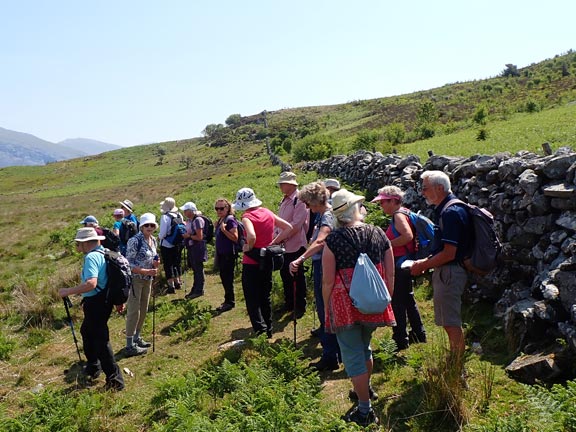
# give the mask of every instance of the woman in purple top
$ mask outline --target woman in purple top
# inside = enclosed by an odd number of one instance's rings
[[[218,198],[215,203],[214,208],[217,214],[218,218],[215,228],[216,259],[218,264],[220,278],[224,289],[224,302],[216,310],[219,312],[225,312],[235,308],[234,281],[234,275],[237,252],[236,246],[238,241],[238,223],[234,216],[234,211],[229,201],[224,198]]]

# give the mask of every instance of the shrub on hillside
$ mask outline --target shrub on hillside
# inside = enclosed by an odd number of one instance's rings
[[[295,162],[304,161],[308,161],[325,159],[333,155],[335,148],[333,141],[326,136],[316,135],[312,135],[304,138],[297,142],[293,147],[293,155]]]
[[[362,131],[357,135],[352,144],[352,150],[356,151],[361,150],[365,150],[376,151],[375,146],[377,142],[381,140],[381,135],[378,131],[374,130],[369,130],[367,131]]]
[[[231,114],[225,121],[226,125],[229,126],[236,126],[241,122],[241,118],[242,118],[240,114]]]
[[[404,123],[390,123],[386,128],[384,135],[385,135],[385,139],[394,145],[403,143],[406,138],[406,131]]]

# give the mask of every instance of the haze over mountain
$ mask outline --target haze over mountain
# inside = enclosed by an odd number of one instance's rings
[[[0,167],[27,165],[43,165],[47,163],[79,157],[97,154],[107,151],[118,149],[121,146],[118,146],[84,138],[68,139],[58,143],[53,143],[39,138],[31,134],[14,131],[0,127]]]
[[[59,145],[82,151],[89,155],[93,155],[122,148],[121,146],[116,145],[103,142],[95,140],[84,138],[73,138],[64,140],[57,143]]]

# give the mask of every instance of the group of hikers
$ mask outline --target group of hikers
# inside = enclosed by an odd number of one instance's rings
[[[224,300],[216,311],[225,312],[235,308],[234,277],[237,255],[242,252],[242,270],[241,281],[246,308],[254,333],[271,338],[273,333],[271,290],[273,271],[278,269],[272,256],[281,248],[284,258],[280,268],[284,298],[283,310],[292,312],[295,319],[303,317],[307,307],[307,291],[303,263],[311,259],[315,305],[320,325],[311,332],[320,339],[322,354],[319,361],[309,364],[317,371],[336,371],[342,363],[353,384],[348,397],[356,403],[343,419],[364,426],[379,422],[371,402],[379,397],[370,383],[373,365],[370,343],[375,328],[390,325],[398,352],[411,344],[427,342],[427,336],[413,293],[413,278],[432,270],[433,297],[435,324],[444,328],[449,340],[450,360],[463,375],[464,337],[461,316],[461,297],[468,278],[462,262],[470,250],[473,234],[465,206],[454,204],[449,177],[442,171],[425,171],[421,177],[420,193],[429,205],[433,205],[437,229],[434,248],[428,256],[417,259],[418,241],[409,210],[403,206],[404,192],[397,186],[385,185],[373,200],[391,220],[387,230],[365,223],[364,197],[341,188],[338,179],[311,182],[300,189],[294,172],[282,172],[277,183],[283,196],[277,214],[264,206],[251,188],[240,188],[232,202],[220,197],[213,204],[218,217],[214,223],[215,261],[224,290]],[[162,265],[167,281],[166,293],[173,293],[184,286],[181,261],[184,250],[187,264],[194,274],[192,287],[185,297],[192,300],[204,294],[204,264],[207,260],[206,239],[212,233],[206,229],[211,223],[191,201],[178,208],[173,198],[167,197],[160,204],[161,216],[158,224],[154,213],[144,213],[137,220],[130,200],[124,200],[114,212],[113,234],[119,236],[119,249],[129,262],[133,277],[133,291],[127,300],[126,337],[126,356],[144,355],[151,344],[143,339],[141,333],[154,280]],[[113,308],[102,295],[107,279],[103,247],[110,237],[99,225],[94,216],[84,218],[75,238],[77,250],[85,254],[80,285],[58,290],[61,297],[81,293],[84,316],[81,332],[87,362],[83,373],[94,379],[103,371],[106,376],[106,389],[123,390],[124,381],[111,349],[107,323]],[[362,314],[354,305],[349,294],[355,267],[360,254],[366,254],[374,264],[393,299],[381,313]],[[174,240],[174,231],[183,225],[178,243]],[[126,230],[133,230],[132,236],[126,235]],[[235,212],[242,212],[238,220]]]

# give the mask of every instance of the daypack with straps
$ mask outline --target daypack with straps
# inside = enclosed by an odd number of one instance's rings
[[[414,235],[415,249],[415,253],[406,253],[410,258],[417,259],[422,259],[431,255],[434,247],[434,238],[437,227],[431,220],[419,212],[415,212],[405,209],[400,209],[393,214],[400,213],[406,215],[408,218],[410,226]],[[394,218],[392,217],[391,225],[394,235],[398,236],[399,234],[394,225]]]
[[[118,252],[112,251],[108,249],[96,251],[104,255],[108,280],[106,286],[101,292],[105,292],[106,302],[115,305],[120,305],[125,304],[132,288],[132,277],[131,268],[127,259]]]
[[[102,227],[102,235],[106,238],[101,241],[101,245],[105,248],[114,251],[119,251],[120,244],[120,240],[119,236],[114,233],[113,231],[108,228]]]
[[[236,255],[242,252],[244,244],[246,243],[246,233],[244,225],[241,220],[236,219],[233,215],[228,215],[224,223],[225,223],[232,218],[236,220],[237,224],[237,228],[238,240],[234,243],[233,250]]]
[[[203,240],[207,243],[211,243],[214,237],[214,225],[211,219],[203,215],[199,215],[196,217],[201,217],[204,221],[203,236]]]
[[[170,217],[171,223],[169,232],[164,239],[170,243],[175,246],[184,244],[184,239],[183,235],[186,234],[186,226],[180,213],[174,213],[170,212],[166,214]]]
[[[497,267],[500,254],[502,250],[502,246],[494,227],[494,219],[492,214],[487,210],[464,202],[458,199],[453,199],[448,201],[442,209],[441,214],[449,207],[456,204],[462,206],[466,209],[473,228],[473,234],[472,247],[468,257],[464,259],[463,264],[466,269],[471,272],[483,276],[489,273]]]
[[[352,246],[359,254],[354,268],[349,290],[349,295],[355,308],[364,314],[378,314],[384,312],[392,300],[386,284],[378,270],[366,252],[363,252],[344,235],[340,234],[344,240]],[[371,238],[376,230],[372,227]],[[344,284],[344,278],[340,275],[340,276]]]
[[[135,222],[127,218],[121,220],[121,225],[119,230],[120,236],[120,240],[122,244],[126,245],[129,239],[138,233],[138,228]]]

